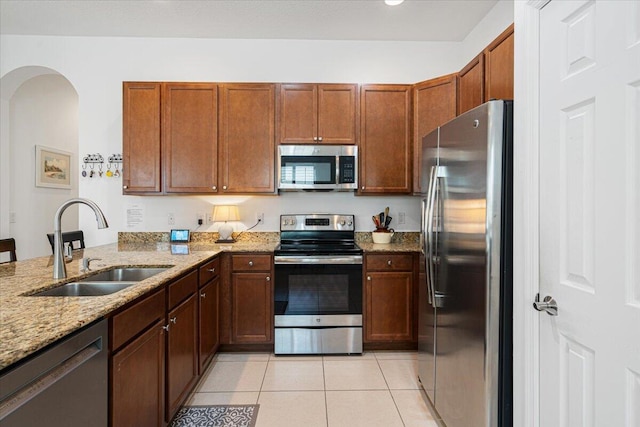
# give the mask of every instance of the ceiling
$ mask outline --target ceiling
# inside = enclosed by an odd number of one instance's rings
[[[407,0],[399,6],[386,6],[383,0],[129,0],[0,0],[0,34],[75,36],[202,38],[346,40],[405,41],[462,41],[499,0]]]

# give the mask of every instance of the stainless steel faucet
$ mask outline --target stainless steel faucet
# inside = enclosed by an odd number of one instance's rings
[[[59,207],[55,214],[54,221],[54,254],[53,275],[53,279],[61,279],[67,277],[66,266],[64,260],[64,255],[62,234],[61,227],[61,217],[66,208],[74,204],[79,203],[87,205],[94,211],[99,229],[107,228],[108,224],[104,215],[96,203],[90,200],[82,198],[75,198],[66,201]]]

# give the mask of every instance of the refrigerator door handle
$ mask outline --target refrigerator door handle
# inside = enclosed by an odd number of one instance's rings
[[[428,211],[427,206],[428,206],[429,194],[427,194],[427,198],[423,198],[421,201],[421,224],[420,243],[421,251],[423,255],[425,264],[425,272],[428,302],[429,305],[433,305],[430,280],[429,273],[429,263],[428,256],[427,241],[428,237],[426,235],[427,232],[426,225],[427,222],[426,217]],[[429,190],[431,187],[431,183],[429,183]]]
[[[438,166],[434,166],[431,168],[430,179],[430,183],[428,191],[427,212],[426,221],[427,253],[426,255],[427,279],[430,303],[436,308],[435,285],[435,267],[433,262],[434,254],[434,249],[433,245],[434,237],[434,231],[433,227],[434,217],[434,208],[437,191],[438,170]]]

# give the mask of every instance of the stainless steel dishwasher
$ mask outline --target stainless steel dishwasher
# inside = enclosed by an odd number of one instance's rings
[[[108,360],[107,355],[108,325],[107,320],[102,320],[77,332],[15,367],[9,367],[0,373],[0,423],[1,427],[46,425],[51,427],[58,426],[82,427],[89,426],[108,426]]]

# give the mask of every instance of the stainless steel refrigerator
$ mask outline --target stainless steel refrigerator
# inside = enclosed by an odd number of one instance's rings
[[[418,375],[427,396],[447,427],[494,426],[507,427],[512,425],[512,172],[513,159],[512,101],[489,101],[443,125],[423,138],[421,184],[423,189],[421,238],[423,267],[419,295],[419,332]]]

